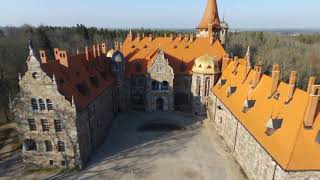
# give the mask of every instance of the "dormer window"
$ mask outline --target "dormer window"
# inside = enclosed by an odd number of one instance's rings
[[[234,92],[235,94],[236,88],[237,87],[230,86],[229,86],[227,90],[227,97],[231,96]]]
[[[280,129],[282,125],[283,119],[274,118],[276,119],[274,119],[270,118],[267,123],[266,125],[266,129],[265,133],[267,136],[271,136],[273,134],[278,130]]]
[[[208,69],[211,69],[212,67],[210,65],[206,68]]]
[[[255,104],[255,100],[250,100],[246,99],[243,104],[243,108],[242,112],[245,113],[247,113],[254,105]]]

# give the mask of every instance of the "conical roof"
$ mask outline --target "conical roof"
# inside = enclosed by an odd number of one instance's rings
[[[207,6],[201,21],[197,28],[198,29],[204,29],[208,28],[209,23],[212,23],[213,27],[217,27],[220,26],[220,21],[218,13],[217,3],[216,0],[208,0]]]

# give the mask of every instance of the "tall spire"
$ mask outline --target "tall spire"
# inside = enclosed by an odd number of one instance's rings
[[[213,25],[213,28],[220,26],[220,21],[218,13],[217,3],[216,0],[208,0],[207,6],[205,10],[204,14],[200,23],[197,28],[198,29],[208,29],[208,25],[211,24]]]

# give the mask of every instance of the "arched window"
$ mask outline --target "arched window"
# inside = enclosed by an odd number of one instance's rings
[[[210,88],[211,87],[210,84],[210,77],[207,77],[205,80],[205,92],[204,96],[209,96]]]
[[[167,81],[163,81],[162,83],[161,90],[169,90],[169,83]]]
[[[199,96],[200,96],[201,88],[201,77],[198,76],[196,80],[196,95]]]

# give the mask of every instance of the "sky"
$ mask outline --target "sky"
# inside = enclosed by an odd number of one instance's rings
[[[0,26],[19,26],[25,24],[35,25],[70,26],[74,26],[77,24],[83,24],[87,26],[110,28],[192,28],[197,26],[202,16],[207,0],[6,0],[0,4]],[[240,0],[218,0],[220,18],[224,17],[232,29],[245,28],[297,28],[301,29],[308,28],[320,28],[320,0]]]

